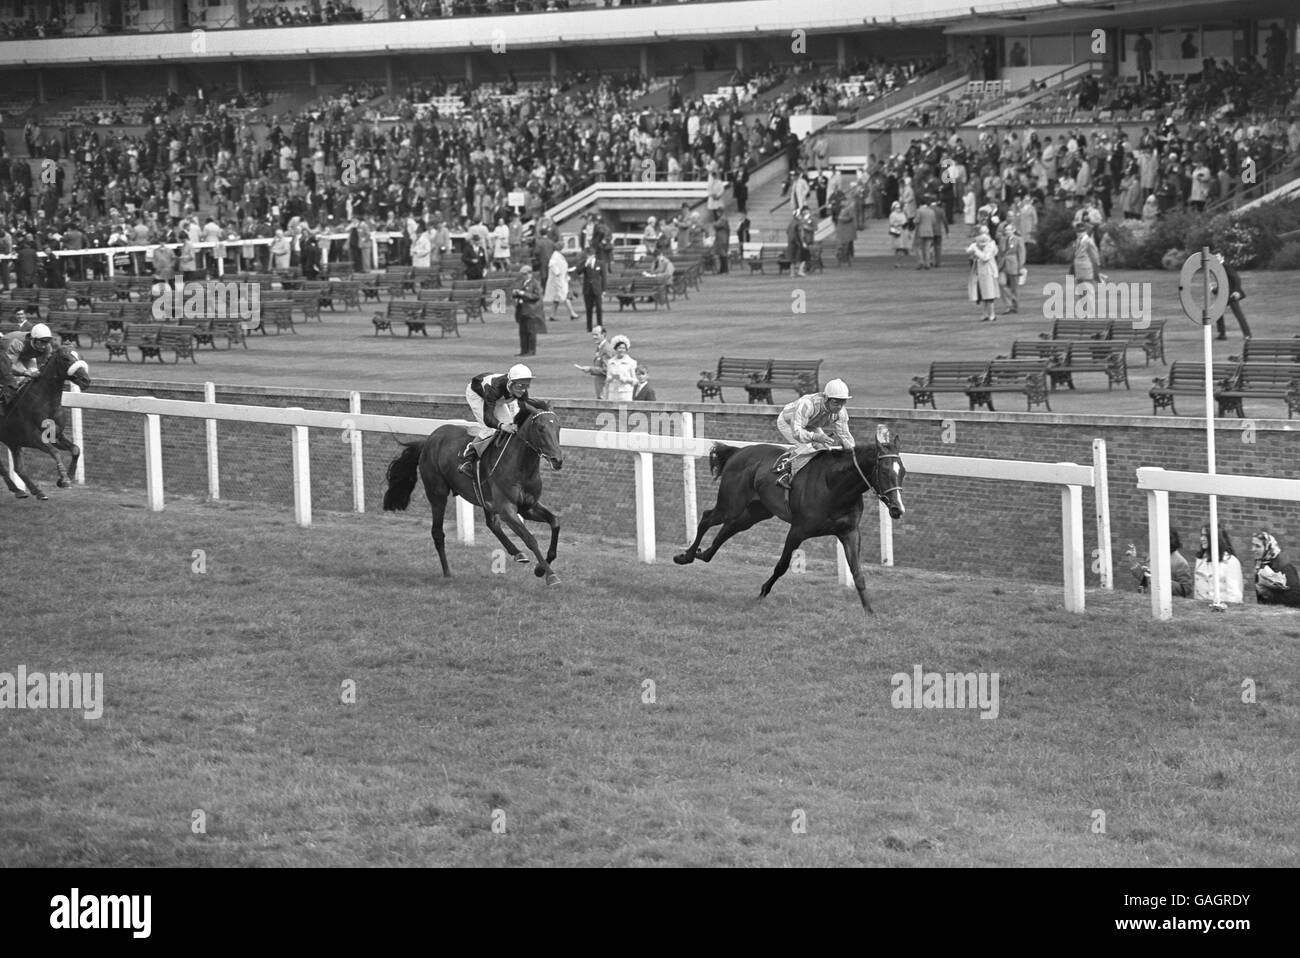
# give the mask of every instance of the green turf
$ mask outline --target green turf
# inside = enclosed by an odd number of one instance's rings
[[[853,407],[911,408],[907,385],[935,359],[987,359],[1010,354],[1012,340],[1036,337],[1052,325],[1043,315],[1043,283],[1064,281],[1064,268],[1031,266],[1019,313],[981,324],[978,308],[966,300],[966,265],[949,250],[938,271],[895,270],[887,257],[862,258],[853,268],[837,268],[832,259],[825,272],[802,278],[735,274],[703,277],[702,289],[672,303],[672,309],[606,310],[607,327],[631,336],[633,356],[649,368],[659,400],[699,401],[695,381],[723,355],[824,359],[822,378],[845,377],[854,392]],[[197,365],[107,363],[103,347],[87,351],[93,377],[173,381],[460,394],[473,374],[508,368],[518,350],[517,327],[511,315],[485,315],[486,323],[463,326],[461,339],[417,338],[373,336],[373,305],[360,312],[323,313],[323,323],[302,325],[299,335],[255,335],[248,351],[200,351]],[[584,317],[548,323],[551,334],[539,337],[539,355],[528,360],[536,375],[534,392],[545,397],[590,397],[591,380],[571,365],[592,360]],[[1053,393],[1052,407],[1057,413],[1150,415],[1150,378],[1168,372],[1162,365],[1144,369],[1137,350],[1129,353],[1131,390],[1107,391],[1104,374],[1077,375],[1077,390]],[[1246,310],[1257,338],[1289,337],[1300,332],[1294,312],[1295,273],[1246,273]],[[1201,360],[1201,328],[1185,318],[1178,303],[1178,273],[1115,270],[1108,274],[1112,282],[1152,282],[1155,302],[1154,319],[1167,319],[1167,358]],[[1283,402],[1254,400],[1248,406],[1255,417],[1282,417],[1286,412]],[[1214,344],[1216,361],[1241,351],[1240,334],[1230,316],[1231,340]],[[1203,403],[1189,396],[1178,400],[1183,415],[1203,413]],[[965,409],[964,396],[940,396],[940,408]],[[795,398],[788,392],[775,395],[778,402]]]
[[[564,534],[557,568],[564,584],[549,590],[524,567],[493,575],[491,548],[450,545],[455,579],[436,577],[425,518],[319,514],[311,530],[297,529],[282,509],[172,501],[161,515],[138,508],[138,496],[75,488],[49,503],[0,501],[6,576],[11,587],[42,571],[0,638],[0,669],[103,671],[107,704],[98,722],[67,712],[5,711],[0,718],[0,862],[9,865],[611,865],[1297,865],[1299,618],[1252,605],[1219,615],[1180,601],[1173,623],[1152,624],[1144,596],[1091,592],[1086,616],[1062,612],[1059,590],[907,570],[870,570],[868,583],[879,615],[869,621],[829,566],[787,576],[761,605],[754,597],[770,566],[728,546],[710,566],[637,565],[631,546]],[[891,708],[891,675],[925,670],[999,672],[1001,714]],[[1258,704],[1240,702],[1244,679],[1259,683]],[[340,703],[344,681],[356,682],[357,704]],[[206,835],[191,832],[193,811],[206,814]],[[644,680],[656,682],[656,703],[642,703]],[[806,835],[791,831],[796,809],[806,813]],[[1105,834],[1093,833],[1094,810],[1105,812]],[[492,832],[493,811],[504,813],[505,833]]]

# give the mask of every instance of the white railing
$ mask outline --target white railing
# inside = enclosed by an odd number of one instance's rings
[[[219,499],[216,422],[228,421],[278,425],[290,428],[295,518],[299,526],[310,526],[312,515],[308,428],[339,430],[350,445],[354,511],[365,512],[361,433],[370,432],[426,436],[441,425],[468,421],[360,414],[360,393],[350,392],[348,412],[215,403],[213,383],[206,383],[204,402],[66,392],[63,403],[72,410],[72,441],[85,448],[80,410],[88,409],[145,416],[146,502],[151,511],[164,510],[161,422],[162,415],[206,420],[208,485],[210,498]],[[694,460],[707,457],[714,440],[695,437],[693,413],[675,412],[669,414],[677,434],[619,430],[561,429],[561,445],[634,454],[637,559],[648,564],[657,560],[652,457],[658,453],[682,457],[685,542],[694,540],[698,519]],[[1097,487],[1099,470],[1087,465],[908,454],[905,465],[912,474],[1056,485],[1062,494],[1062,553],[1065,609],[1076,612],[1085,611],[1082,487]],[[881,565],[893,566],[893,525],[884,503],[879,503]],[[473,507],[457,497],[456,516],[459,541],[473,544]],[[841,548],[837,545],[839,582],[852,588],[852,578]],[[1104,543],[1109,544],[1109,519],[1098,510],[1099,537],[1105,522]],[[1104,445],[1098,440],[1093,452],[1105,463]],[[1109,587],[1109,566],[1104,564],[1103,585]],[[729,441],[732,446],[749,446],[754,442]],[[77,482],[84,482],[84,471],[78,470]]]
[[[652,200],[661,201],[667,206],[708,198],[707,180],[651,181],[606,181],[594,183],[547,210],[546,215],[557,224],[580,213],[587,207],[600,200]]]
[[[1155,620],[1168,620],[1172,618],[1171,557],[1169,546],[1168,496],[1170,492],[1215,496],[1300,502],[1300,479],[1289,479],[1168,471],[1154,466],[1136,469],[1138,489],[1147,492],[1148,509],[1150,592],[1152,615]]]

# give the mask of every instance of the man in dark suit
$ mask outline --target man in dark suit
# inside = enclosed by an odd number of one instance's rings
[[[632,397],[633,401],[643,401],[652,402],[656,401],[656,395],[654,389],[648,385],[648,371],[646,367],[638,365],[636,371],[637,381],[633,391]]]
[[[584,248],[582,262],[571,270],[576,276],[581,278],[584,302],[586,309],[586,319],[588,332],[593,331],[593,309],[596,316],[596,325],[603,325],[603,304],[602,299],[607,283],[607,267],[597,256],[593,246],[589,245]]]
[[[1244,339],[1252,339],[1249,325],[1240,305],[1241,300],[1245,298],[1238,272],[1226,262],[1222,254],[1216,254],[1217,259],[1223,266],[1227,276],[1229,289],[1229,301],[1228,306],[1232,311],[1240,327]],[[1217,321],[1217,340],[1227,340],[1224,315],[1221,314]]]
[[[525,264],[522,268],[522,283],[514,292],[516,307],[516,320],[519,328],[520,350],[519,357],[536,355],[537,335],[547,331],[541,304],[543,290],[530,265]]]

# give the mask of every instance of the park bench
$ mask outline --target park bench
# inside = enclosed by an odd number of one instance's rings
[[[292,300],[284,301],[273,300],[269,302],[263,301],[260,305],[260,317],[256,329],[266,336],[266,325],[269,321],[276,329],[278,335],[286,329],[292,333],[296,334],[296,329],[292,316],[292,310],[295,304]]]
[[[1110,339],[1115,322],[1111,320],[1081,320],[1059,319],[1054,322],[1051,334],[1040,334],[1041,339],[1078,341],[1092,339]]]
[[[127,325],[136,324],[148,324],[156,321],[153,315],[153,304],[149,302],[142,302],[122,300],[109,303],[103,302],[98,304],[99,309],[108,313],[110,318],[110,328],[122,328]]]
[[[388,294],[390,300],[403,297],[414,288],[410,277],[411,267],[389,267],[384,273],[379,275],[376,280],[377,286]]]
[[[408,289],[413,292],[417,292],[422,289],[440,288],[441,284],[441,277],[442,269],[438,267],[411,267],[408,272]]]
[[[1169,408],[1174,415],[1178,415],[1175,402],[1177,396],[1183,395],[1205,397],[1205,364],[1199,361],[1175,360],[1170,367],[1168,377],[1155,377],[1153,387],[1148,391],[1153,403],[1153,415],[1158,415],[1160,408]],[[1215,385],[1216,402],[1218,407],[1218,415],[1223,415],[1223,402],[1216,397],[1223,390],[1231,389],[1237,378],[1235,369]]]
[[[87,344],[82,342],[82,337],[86,338],[89,347],[93,347],[108,337],[110,317],[106,313],[98,312],[65,311],[57,314],[52,314],[50,324],[52,330],[60,336],[63,343],[74,343],[79,348],[85,348]],[[55,319],[57,315],[62,319]]]
[[[372,319],[376,337],[382,330],[387,330],[391,335],[395,335],[392,327],[394,322],[402,322],[408,325],[408,337],[412,331],[412,323],[416,324],[422,328],[425,314],[425,304],[418,302],[407,302],[390,301],[383,312],[376,312]]]
[[[1240,419],[1244,417],[1243,400],[1248,398],[1255,399],[1275,399],[1284,401],[1288,409],[1288,419],[1292,419],[1296,412],[1300,412],[1300,365],[1291,362],[1275,363],[1246,362],[1238,365],[1234,378],[1225,383],[1225,387],[1215,393],[1221,416],[1234,411]]]
[[[111,331],[106,341],[109,362],[118,355],[131,362],[130,349],[140,349],[142,362],[155,357],[162,361],[158,339],[158,332],[161,326],[157,324],[129,323],[119,330]]]
[[[330,308],[334,309],[337,302],[341,300],[345,308],[355,310],[360,310],[363,290],[362,282],[354,279],[346,279],[331,281],[331,289]]]
[[[928,375],[924,377],[913,377],[912,384],[908,389],[916,409],[925,404],[936,410],[935,395],[939,393],[960,393],[965,394],[967,389],[975,383],[984,381],[988,371],[989,361],[939,361],[931,363]]]
[[[465,321],[470,322],[476,317],[481,324],[485,322],[483,312],[484,283],[480,280],[454,280],[451,286],[450,300],[465,314]]]
[[[661,305],[670,310],[669,295],[671,284],[669,277],[649,277],[641,275],[632,278],[614,292],[621,312],[629,304],[635,312],[637,301],[654,303],[656,310]]]
[[[723,357],[718,360],[716,373],[708,371],[703,371],[697,385],[701,392],[702,400],[716,399],[721,402],[725,402],[722,392],[723,388],[748,388],[757,385],[767,379],[772,360]],[[753,392],[749,400],[753,402]]]
[[[223,337],[226,341],[226,348],[231,349],[236,342],[242,344],[247,349],[247,339],[244,332],[242,321],[236,318],[214,318],[188,321],[183,321],[182,326],[193,334],[195,347],[210,346],[215,350],[217,346],[216,340]]]
[[[1300,363],[1300,336],[1294,338],[1273,340],[1261,339],[1245,339],[1242,355],[1229,357],[1234,362],[1259,363]]]
[[[158,358],[162,361],[161,351],[167,348],[173,352],[173,362],[177,363],[183,358],[189,358],[192,363],[196,363],[195,351],[196,337],[193,328],[181,325],[176,326],[163,326],[158,329],[156,343]]]
[[[1125,343],[1125,349],[1140,348],[1144,354],[1144,365],[1149,366],[1152,360],[1157,360],[1162,364],[1166,363],[1164,349],[1164,336],[1165,320],[1153,320],[1148,327],[1139,329],[1125,323],[1114,322],[1110,336],[1111,340]]]
[[[321,303],[321,291],[317,289],[304,289],[292,291],[290,301],[292,308],[296,308],[302,311],[304,322],[314,318],[317,322],[322,322],[320,315]]]
[[[1050,411],[1047,380],[1048,361],[1039,359],[1028,360],[994,360],[988,364],[988,369],[982,381],[967,387],[965,391],[972,411],[981,406],[986,406],[990,412],[996,411],[994,401],[995,395],[1015,393],[1025,395],[1028,412],[1036,405],[1043,405]]]
[[[1129,387],[1125,345],[1113,340],[1088,340],[1079,341],[1050,340],[1018,341],[1013,343],[1011,359],[1042,359],[1048,361],[1048,376],[1053,391],[1061,385],[1074,389],[1073,374],[1086,372],[1102,372],[1108,376],[1108,392],[1117,382]]]
[[[760,382],[746,386],[750,403],[772,403],[772,389],[792,389],[800,396],[818,391],[821,360],[788,360],[772,359],[770,364],[766,378]]]
[[[1054,390],[1063,382],[1074,388],[1069,375],[1063,368],[1068,364],[1072,342],[1064,340],[1017,340],[1013,342],[1010,360],[1031,359],[1045,360],[1048,364],[1048,373],[1050,388]],[[1007,356],[997,356],[999,360],[1007,359]]]
[[[451,291],[446,289],[424,289],[419,292],[418,301],[424,308],[424,319],[417,330],[425,335],[426,324],[437,323],[444,339],[449,331],[460,337],[458,318],[462,306],[451,299]],[[408,322],[408,330],[413,332],[412,325]]]

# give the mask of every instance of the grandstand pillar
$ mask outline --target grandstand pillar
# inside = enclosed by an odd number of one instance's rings
[[[37,102],[42,105],[47,102],[44,79],[45,77],[45,70],[36,70],[36,82]]]
[[[649,66],[649,46],[643,44],[640,48],[640,71],[641,75],[647,77],[650,75]]]
[[[100,91],[100,96],[101,100],[107,100],[110,98],[108,77],[108,71],[105,69],[99,69]]]
[[[308,59],[308,84],[314,89],[317,85],[317,73],[315,60]]]
[[[245,93],[245,88],[243,64],[240,62],[236,62],[235,67],[235,77],[236,87],[239,93]]]
[[[841,71],[845,68],[847,63],[846,46],[846,40],[845,35],[841,34],[837,36],[836,48],[837,66]]]
[[[553,79],[558,78],[559,74],[558,56],[556,51],[552,48],[549,52],[549,63],[550,75]]]
[[[735,68],[739,71],[745,71],[745,48],[743,40],[737,40],[735,46]]]
[[[385,72],[386,92],[391,95],[396,91],[395,83],[393,58],[386,58],[385,65]]]
[[[179,73],[178,67],[174,65],[168,65],[166,75],[168,93],[180,93]]]
[[[467,52],[464,57],[465,63],[465,79],[467,83],[474,84],[474,74],[472,53]]]

